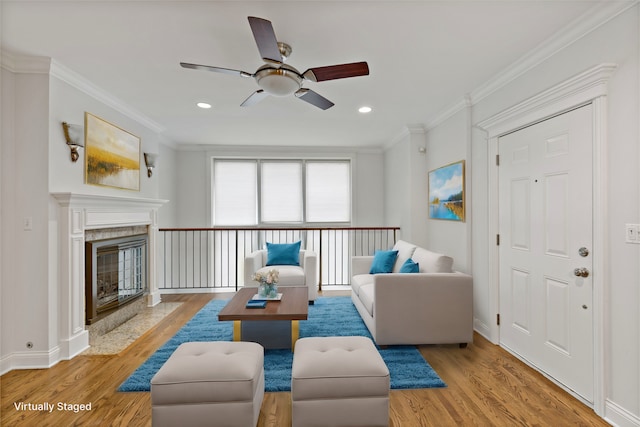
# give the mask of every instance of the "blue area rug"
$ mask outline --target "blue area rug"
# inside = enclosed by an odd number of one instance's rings
[[[118,391],[129,392],[150,391],[150,380],[181,343],[197,341],[232,341],[232,322],[217,322],[217,314],[228,301],[213,300],[200,311],[172,338],[159,349],[146,361],[119,387]],[[316,300],[315,304],[309,306],[308,321],[300,321],[300,337],[325,336],[371,336],[349,297],[324,297]],[[447,387],[414,346],[390,346],[384,349],[378,349],[390,372],[391,389]],[[266,350],[264,363],[265,367],[265,391],[269,392],[290,391],[293,354],[290,350]]]

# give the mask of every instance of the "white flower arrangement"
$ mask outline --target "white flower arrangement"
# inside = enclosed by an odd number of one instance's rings
[[[272,269],[265,273],[261,273],[259,272],[254,274],[253,280],[259,283],[258,292],[259,297],[271,298],[276,298],[278,294],[277,289],[277,284],[279,277],[279,271],[275,269]]]
[[[277,284],[279,277],[279,271],[276,269],[270,269],[267,273],[263,273],[259,272],[255,273],[252,279],[260,283],[271,284]]]

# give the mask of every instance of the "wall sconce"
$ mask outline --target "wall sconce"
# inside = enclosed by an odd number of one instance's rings
[[[83,130],[82,126],[78,125],[69,124],[66,122],[62,122],[62,125],[66,142],[70,149],[71,153],[71,158],[72,162],[76,162],[79,157],[78,148],[84,148],[83,139],[84,139]]]
[[[157,154],[148,153],[144,153],[144,158],[147,169],[147,173],[148,177],[152,177],[152,172],[156,165]]]

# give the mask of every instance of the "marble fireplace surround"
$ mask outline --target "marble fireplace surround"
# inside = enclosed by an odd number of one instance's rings
[[[158,229],[158,210],[167,200],[113,196],[91,195],[75,193],[51,193],[58,204],[58,240],[59,252],[58,256],[59,276],[59,341],[60,359],[70,359],[89,347],[89,335],[85,325],[85,232],[89,230],[111,229],[121,227],[129,227],[146,226],[148,237],[148,274],[147,279],[149,291],[145,296],[147,306],[154,306],[161,302],[158,288],[156,271],[158,263],[156,246]]]

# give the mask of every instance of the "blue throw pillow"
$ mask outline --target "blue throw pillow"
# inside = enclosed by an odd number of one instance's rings
[[[397,250],[391,250],[387,251],[375,251],[374,258],[370,270],[370,274],[384,273],[391,273],[393,269],[398,252]]]
[[[267,259],[266,266],[279,265],[292,265],[299,266],[299,255],[301,243],[299,240],[298,242],[290,244],[281,244],[267,243]]]
[[[415,262],[410,258],[408,258],[401,267],[400,272],[401,273],[419,273],[419,264]]]

